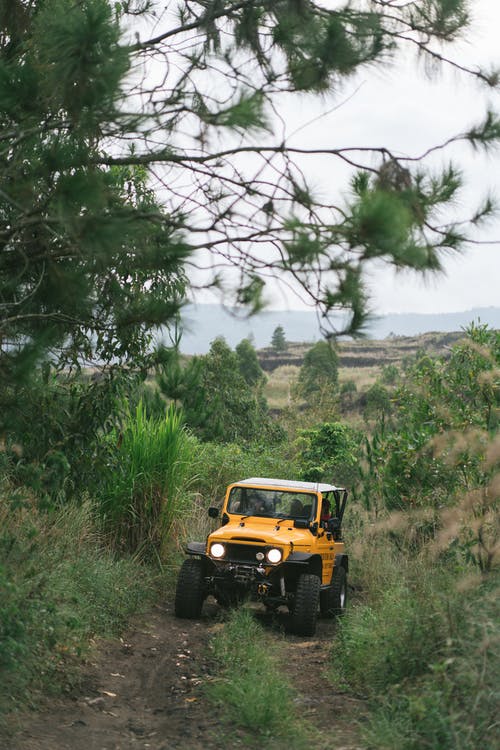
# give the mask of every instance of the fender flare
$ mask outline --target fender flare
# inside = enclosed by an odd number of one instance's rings
[[[206,544],[203,542],[188,542],[185,548],[186,554],[191,555],[195,555],[203,557],[207,557],[206,552]]]
[[[335,555],[334,565],[334,569],[338,567],[343,567],[347,573],[349,569],[348,564],[348,555],[343,553],[338,553],[340,554]]]
[[[322,572],[322,561],[321,557],[318,553],[292,552],[284,562],[284,565],[306,567],[321,578]]]

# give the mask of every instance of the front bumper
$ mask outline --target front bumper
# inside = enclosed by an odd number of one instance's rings
[[[206,577],[207,591],[213,594],[219,599],[223,599],[232,594],[240,599],[248,597],[254,600],[266,601],[278,605],[287,603],[289,598],[286,592],[283,565],[270,566],[245,564],[230,561],[218,562],[212,560],[213,568]]]

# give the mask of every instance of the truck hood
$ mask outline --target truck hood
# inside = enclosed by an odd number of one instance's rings
[[[312,544],[312,536],[310,531],[306,529],[298,529],[293,526],[293,522],[289,520],[261,518],[252,517],[250,526],[244,521],[242,526],[240,519],[236,522],[231,521],[210,534],[208,540],[210,544],[216,541],[264,544],[281,547],[285,550],[292,544],[294,548],[299,548],[303,550]]]

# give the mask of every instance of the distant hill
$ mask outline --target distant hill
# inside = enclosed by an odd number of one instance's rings
[[[287,341],[312,343],[321,339],[320,327],[317,313],[310,311],[269,311],[263,312],[249,319],[245,319],[235,312],[218,305],[201,304],[197,305],[190,304],[183,309],[183,334],[181,344],[181,351],[186,354],[203,354],[209,350],[211,342],[218,336],[223,336],[233,349],[243,338],[251,337],[256,348],[261,349],[269,346],[274,329],[280,325],[284,328]],[[487,307],[458,312],[438,314],[412,313],[406,314],[391,314],[380,316],[372,321],[367,331],[369,339],[382,340],[390,336],[416,336],[430,332],[460,332],[469,325],[472,321],[486,323],[493,328],[500,329],[500,307]]]

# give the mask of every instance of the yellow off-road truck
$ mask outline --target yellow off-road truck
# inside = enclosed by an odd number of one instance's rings
[[[291,631],[298,635],[311,636],[315,633],[318,613],[327,618],[342,614],[346,606],[348,559],[342,538],[342,521],[347,499],[347,489],[328,484],[266,478],[251,478],[234,483],[228,487],[221,511],[214,507],[209,508],[209,516],[220,519],[220,528],[210,533],[205,543],[190,542],[185,550],[189,556],[183,563],[178,578],[175,601],[175,614],[183,619],[199,617],[205,597],[212,595],[223,606],[234,606],[247,598],[261,602],[271,610],[285,605],[290,613]]]

